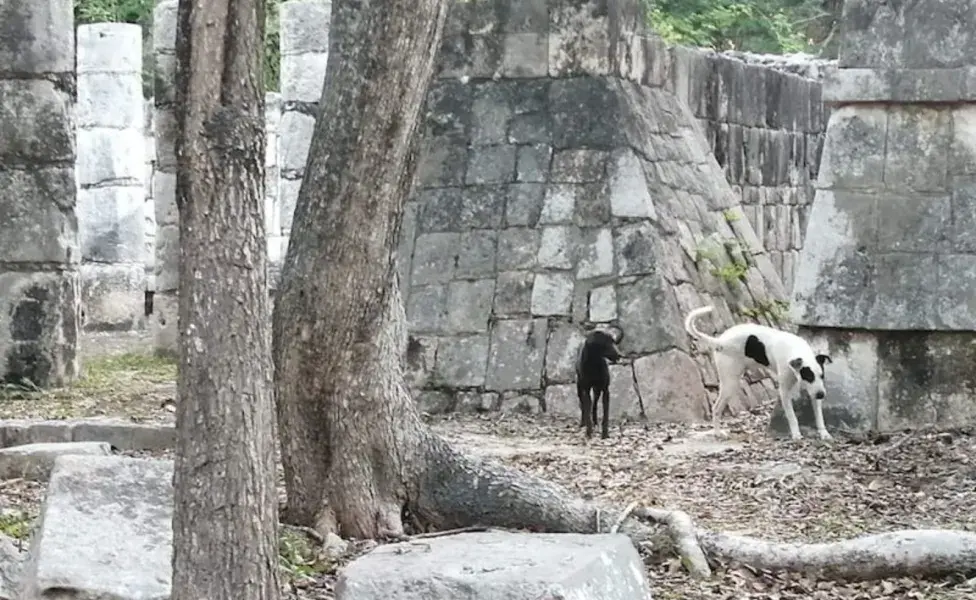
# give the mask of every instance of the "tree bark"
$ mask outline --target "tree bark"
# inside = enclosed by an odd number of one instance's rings
[[[412,182],[419,114],[429,83],[445,15],[445,0],[333,0],[332,38],[323,97],[297,205],[274,313],[274,356],[279,432],[288,498],[285,521],[347,538],[403,537],[407,514],[423,528],[446,529],[475,526],[586,533],[605,532],[617,529],[637,542],[650,541],[657,549],[680,554],[687,569],[698,577],[711,574],[704,553],[713,552],[729,559],[772,560],[770,564],[803,571],[810,561],[824,567],[823,551],[782,554],[780,546],[763,546],[768,553],[754,551],[761,542],[696,530],[687,514],[659,509],[629,510],[586,502],[553,483],[508,468],[495,461],[466,456],[432,433],[421,421],[403,375],[407,327],[393,260],[403,204]],[[958,566],[959,560],[918,561],[928,567]]]
[[[177,203],[180,215],[179,362],[176,447],[173,576],[173,600],[278,599],[277,504],[274,455],[270,311],[267,283],[267,255],[263,212],[265,143],[264,100],[261,66],[264,19],[264,0],[180,0],[178,12],[177,71],[178,140]]]

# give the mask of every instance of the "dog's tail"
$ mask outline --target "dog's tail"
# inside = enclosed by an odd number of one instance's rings
[[[686,316],[684,324],[686,332],[693,338],[697,340],[702,340],[710,346],[717,348],[721,348],[721,342],[716,338],[703,333],[695,327],[695,321],[698,317],[713,311],[713,306],[705,306],[693,310]]]

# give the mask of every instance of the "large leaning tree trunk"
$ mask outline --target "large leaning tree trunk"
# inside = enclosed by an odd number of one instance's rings
[[[173,600],[278,599],[277,508],[274,456],[270,308],[267,284],[267,252],[263,212],[265,148],[264,95],[261,71],[264,23],[264,0],[180,0],[178,9],[177,72],[178,139],[177,203],[180,217],[179,350],[173,568]]]
[[[406,347],[406,320],[396,277],[393,257],[403,205],[413,179],[418,123],[445,17],[445,0],[333,0],[332,39],[321,105],[296,209],[274,314],[274,356],[279,432],[288,498],[286,521],[353,538],[403,537],[407,513],[423,528],[444,529],[472,526],[491,526],[555,532],[624,532],[637,541],[649,540],[681,555],[691,574],[705,577],[710,571],[705,552],[730,560],[743,559],[759,567],[822,571],[841,576],[950,572],[972,559],[976,534],[949,532],[949,552],[939,551],[931,535],[913,538],[911,533],[811,546],[782,544],[698,530],[684,512],[640,507],[606,507],[583,501],[557,485],[457,451],[423,425],[404,379],[402,362]]]

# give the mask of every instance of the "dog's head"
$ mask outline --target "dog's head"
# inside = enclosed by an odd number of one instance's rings
[[[823,400],[826,395],[824,379],[825,377],[825,365],[832,362],[829,356],[821,353],[814,356],[813,363],[803,357],[799,357],[792,359],[789,363],[790,368],[794,371],[800,383],[801,391],[805,392],[812,399]]]
[[[609,332],[602,330],[594,330],[587,335],[585,344],[599,353],[604,358],[614,363],[618,362],[622,357],[617,347],[615,338]]]

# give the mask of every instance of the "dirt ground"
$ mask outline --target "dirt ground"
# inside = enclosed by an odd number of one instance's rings
[[[796,443],[772,440],[763,434],[769,416],[763,412],[726,419],[731,439],[717,442],[703,425],[615,423],[609,440],[586,441],[574,423],[537,415],[506,413],[428,418],[433,429],[467,451],[487,456],[561,484],[584,497],[614,502],[622,508],[631,501],[687,511],[699,526],[784,541],[827,541],[904,528],[954,528],[976,531],[976,431],[934,432],[904,432],[869,440]],[[69,390],[0,389],[0,418],[72,418],[97,415],[115,415],[142,421],[172,421],[172,413],[162,405],[175,394],[175,364],[151,357],[145,336],[88,336],[82,352],[87,365],[84,378]],[[728,599],[850,598],[854,599],[915,598],[935,600],[976,597],[976,578],[970,573],[935,581],[891,580],[863,583],[834,583],[798,576],[759,572],[740,566],[714,564],[715,576],[708,582],[691,582],[676,562],[647,565],[655,599],[723,598]],[[281,546],[286,596],[314,600],[332,598],[336,570],[347,560],[329,560],[304,536],[285,529]],[[0,482],[0,531],[25,538],[38,512],[43,486],[18,480]],[[353,555],[374,545],[370,542],[355,543]]]

